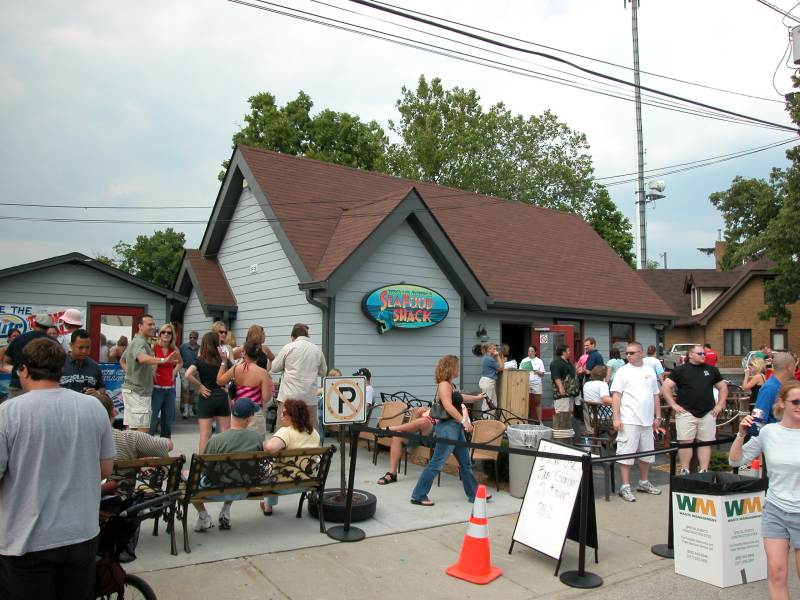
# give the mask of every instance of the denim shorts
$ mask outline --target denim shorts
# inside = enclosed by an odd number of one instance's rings
[[[795,549],[800,549],[800,513],[791,513],[784,511],[767,500],[762,513],[762,537],[773,539],[785,539],[789,540],[790,546]]]

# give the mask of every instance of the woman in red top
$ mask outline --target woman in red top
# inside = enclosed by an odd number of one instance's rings
[[[179,353],[177,363],[167,361],[157,366],[154,376],[154,386],[151,399],[151,406],[150,435],[155,435],[160,415],[161,429],[160,437],[171,438],[171,426],[175,416],[175,403],[176,399],[175,376],[183,366]],[[159,329],[158,338],[152,346],[156,358],[166,358],[177,352],[173,327],[169,324],[165,324]]]

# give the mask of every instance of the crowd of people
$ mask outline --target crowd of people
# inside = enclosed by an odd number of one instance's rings
[[[295,324],[288,343],[274,354],[260,325],[251,325],[241,346],[223,322],[213,322],[206,333],[190,331],[186,342],[178,345],[176,327],[168,322],[157,328],[151,314],[138,318],[135,335],[101,347],[100,358],[118,362],[125,372],[121,390],[124,409],[123,429],[112,428],[117,412],[106,391],[101,366],[91,358],[91,338],[78,311],[65,311],[57,328],[48,314],[36,315],[31,331],[11,336],[2,360],[12,370],[8,399],[0,405],[0,589],[5,597],[39,597],[42,588],[87,573],[96,548],[99,481],[109,474],[114,460],[167,455],[173,450],[172,427],[175,417],[198,419],[198,453],[271,452],[320,446],[324,439],[320,377],[342,375],[340,370],[328,367],[324,354],[310,339],[308,325]],[[554,427],[568,421],[590,432],[593,411],[602,406],[611,415],[618,455],[654,450],[654,435],[663,430],[662,405],[674,412],[678,442],[716,440],[716,418],[727,404],[728,386],[715,365],[716,355],[708,344],[691,347],[684,362],[666,373],[653,345],[646,349],[634,341],[613,350],[605,362],[593,337],[583,340],[583,354],[573,362],[569,345],[558,345],[548,370],[532,346],[517,367],[529,372],[530,416],[541,421],[543,380],[548,371],[553,385]],[[759,412],[744,419],[730,453],[731,465],[742,465],[761,455],[769,461],[771,482],[764,513],[765,546],[770,566],[770,590],[777,599],[785,588],[789,549],[793,547],[800,568],[800,455],[797,451],[800,428],[800,386],[796,356],[764,348],[746,367],[742,388],[750,392]],[[418,436],[391,438],[389,469],[377,482],[380,486],[396,483],[403,446],[423,443],[423,439],[464,441],[473,428],[469,411],[497,407],[497,378],[504,369],[517,368],[506,347],[486,342],[481,348],[480,394],[467,394],[456,386],[461,361],[454,355],[441,356],[434,370],[435,396],[431,407],[414,409],[409,420],[390,429]],[[411,504],[431,507],[430,487],[451,453],[458,460],[465,497],[473,502],[477,485],[467,448],[433,441],[430,458],[411,493]],[[638,493],[661,494],[648,478],[653,456],[639,458]],[[635,460],[620,459],[621,499],[635,502],[630,473]],[[196,503],[195,531],[204,532],[216,526],[205,505]],[[221,530],[231,529],[232,496],[224,501],[215,523]],[[278,431],[267,435],[265,412],[272,401],[277,405]],[[367,405],[376,402],[370,369],[362,368],[353,373],[367,380]],[[696,449],[699,472],[708,471],[711,452],[709,446]],[[265,496],[258,507],[264,516],[271,516],[278,499]],[[681,474],[689,473],[692,449],[679,450]],[[72,499],[68,504],[48,502],[53,497]],[[33,576],[46,563],[47,577]],[[81,436],[69,435],[81,420]]]

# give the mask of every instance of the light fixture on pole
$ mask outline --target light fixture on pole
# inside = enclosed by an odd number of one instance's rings
[[[655,203],[655,201],[667,197],[664,193],[667,184],[662,180],[653,180],[648,185],[648,191],[644,196],[644,200],[636,202],[638,222],[638,231],[637,248],[640,253],[640,259],[639,268],[643,269],[647,268],[646,241],[646,233],[647,229],[646,216],[646,207],[647,203]]]

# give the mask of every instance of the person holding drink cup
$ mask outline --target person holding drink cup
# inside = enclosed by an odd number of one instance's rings
[[[739,430],[729,452],[729,463],[735,467],[745,465],[763,453],[769,469],[769,483],[762,515],[762,533],[767,560],[769,599],[774,600],[789,600],[787,583],[789,566],[788,556],[793,548],[796,568],[800,576],[800,382],[790,381],[782,385],[774,405],[773,412],[778,421],[766,424],[759,428],[759,435],[744,443],[747,433],[757,424],[754,415],[745,416],[740,423]]]

